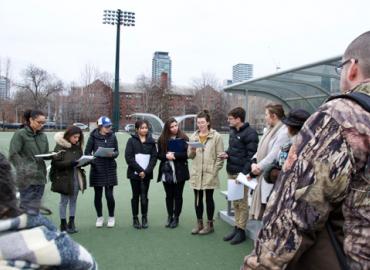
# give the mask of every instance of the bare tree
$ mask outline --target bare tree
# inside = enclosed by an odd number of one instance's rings
[[[210,87],[218,91],[221,89],[221,84],[220,82],[213,73],[203,72],[199,78],[193,78],[191,84],[195,91],[198,91],[207,87]]]
[[[47,103],[50,99],[52,95],[61,92],[63,89],[63,83],[58,79],[56,77],[49,74],[44,70],[40,68],[33,65],[29,65],[22,73],[22,78],[23,82],[16,84],[20,92],[16,94],[20,99],[20,95],[27,98],[27,100],[22,99],[24,103],[19,104],[19,98],[16,104],[23,105],[29,105],[31,108],[44,110],[46,107]]]

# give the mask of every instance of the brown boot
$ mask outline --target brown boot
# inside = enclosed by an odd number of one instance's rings
[[[214,231],[213,222],[213,220],[209,220],[204,228],[197,233],[200,235],[205,235],[211,233],[215,232]]]
[[[200,219],[196,221],[198,222],[197,223],[196,227],[193,228],[191,232],[191,234],[193,234],[194,235],[199,233],[203,228],[203,221],[204,220]]]

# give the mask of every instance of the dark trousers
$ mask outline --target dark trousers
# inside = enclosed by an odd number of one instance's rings
[[[132,197],[131,201],[132,213],[133,217],[137,217],[138,216],[139,208],[139,198],[140,200],[141,208],[141,212],[142,216],[146,216],[148,211],[148,193],[150,182],[150,180],[148,179],[141,180],[137,179],[130,179],[131,186],[132,190]]]
[[[94,203],[98,218],[103,216],[102,211],[102,201],[103,187],[105,190],[105,195],[107,203],[109,215],[110,217],[114,217],[115,203],[114,195],[113,194],[113,190],[114,186],[94,186],[95,195],[94,198]]]
[[[20,207],[27,211],[28,213],[33,214],[37,214],[39,211],[41,204],[41,203],[45,188],[45,185],[29,185],[29,186],[25,188],[20,190]]]
[[[163,185],[166,193],[166,204],[167,212],[169,217],[176,216],[174,217],[179,217],[181,213],[183,201],[183,197],[182,196],[185,182],[182,182],[174,184],[169,184],[163,181]]]
[[[213,220],[214,213],[215,209],[215,206],[213,198],[213,194],[214,190],[213,189],[199,190],[195,190],[194,188],[195,202],[195,208],[197,219],[203,219],[203,213],[204,209],[203,202],[203,194],[205,193],[206,201],[206,205],[207,217],[209,221]]]

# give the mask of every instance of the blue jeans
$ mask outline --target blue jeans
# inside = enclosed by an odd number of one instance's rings
[[[39,213],[39,209],[41,205],[41,203],[45,188],[45,185],[30,185],[24,189],[20,190],[20,207],[25,210],[26,210],[26,212],[31,214],[35,214]]]

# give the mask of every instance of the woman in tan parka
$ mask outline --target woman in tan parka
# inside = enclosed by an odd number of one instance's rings
[[[206,109],[197,114],[196,118],[198,130],[190,137],[190,141],[196,141],[201,143],[205,146],[197,148],[189,147],[188,152],[189,158],[193,159],[190,171],[190,187],[194,190],[195,200],[195,208],[197,219],[197,226],[192,230],[192,234],[198,234],[203,235],[211,233],[214,231],[213,224],[213,219],[215,207],[213,197],[214,189],[219,187],[218,171],[223,168],[223,160],[217,156],[224,151],[223,141],[221,135],[215,130],[211,129],[211,121],[209,113]],[[206,208],[208,221],[205,227],[203,225],[203,194],[205,194],[206,200]]]

